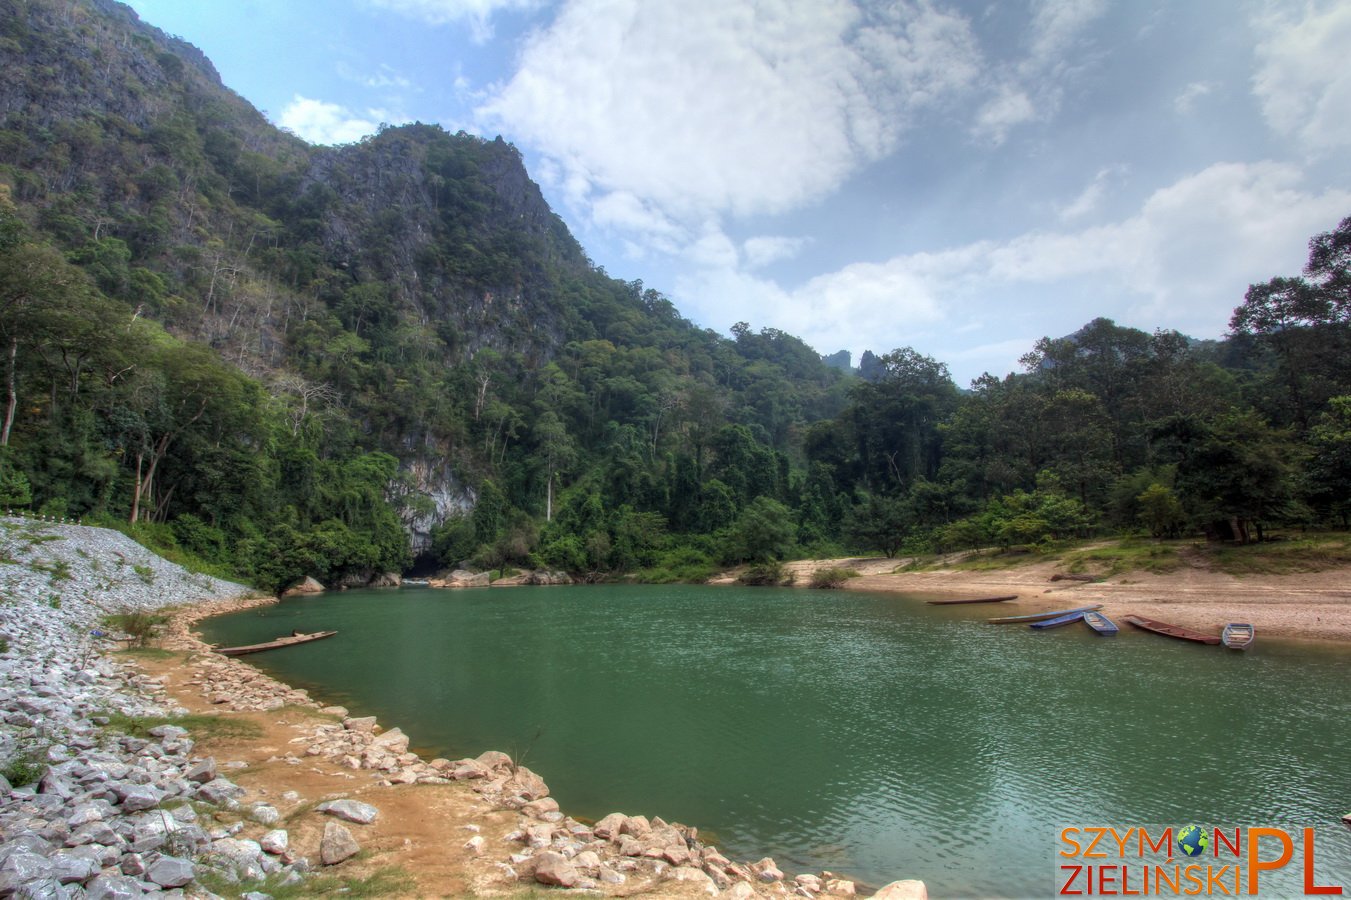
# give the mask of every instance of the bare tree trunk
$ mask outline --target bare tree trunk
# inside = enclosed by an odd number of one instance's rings
[[[550,468],[547,482],[546,499],[546,522],[551,522],[552,500],[552,494],[553,472]]]
[[[136,457],[136,470],[135,487],[129,521],[132,525],[137,522],[139,515],[140,500],[143,488],[142,473],[143,451],[138,451]]]
[[[16,376],[17,336],[11,337],[8,355],[7,378],[7,404],[3,427],[0,431],[0,447],[8,445],[17,404]]]

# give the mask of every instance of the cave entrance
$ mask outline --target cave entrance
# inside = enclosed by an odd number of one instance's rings
[[[404,578],[426,578],[436,574],[442,567],[440,562],[432,552],[426,551],[415,556],[411,567],[404,572]]]

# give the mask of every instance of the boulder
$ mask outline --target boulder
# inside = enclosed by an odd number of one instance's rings
[[[524,766],[519,766],[503,786],[503,793],[512,796],[518,796],[528,801],[534,801],[546,797],[549,793],[549,789],[544,781],[540,776]]]
[[[365,825],[373,823],[378,817],[379,811],[376,807],[359,801],[348,799],[340,799],[321,803],[316,807],[316,811],[330,815],[349,822]]]
[[[184,775],[187,780],[199,784],[204,784],[217,778],[217,767],[214,757],[207,757],[191,766]]]
[[[873,895],[874,900],[928,900],[927,890],[924,882],[920,880],[899,880],[886,885]]]
[[[128,900],[144,896],[146,892],[137,879],[121,875],[115,875],[103,874],[93,879],[86,887],[86,894],[87,900]]]
[[[532,585],[571,585],[573,580],[566,572],[554,570],[536,570],[526,576],[525,583]]]
[[[399,728],[395,727],[384,732],[375,737],[371,745],[372,749],[391,754],[401,754],[407,751],[410,739]]]
[[[510,756],[503,752],[491,750],[484,752],[474,761],[485,767],[490,771],[505,768],[509,769],[513,766],[513,762]]]
[[[161,856],[147,868],[145,877],[149,881],[162,887],[171,888],[180,887],[192,881],[195,873],[193,863],[189,860],[168,856]]]
[[[323,865],[334,865],[342,862],[358,853],[360,849],[359,845],[349,830],[335,821],[330,820],[326,823],[320,846],[320,860]]]
[[[491,583],[491,572],[474,573],[463,569],[458,569],[451,572],[446,580],[451,587],[488,587]]]
[[[475,857],[483,854],[485,850],[485,843],[484,838],[480,835],[476,835],[463,845],[463,849],[469,850]]]
[[[726,895],[731,900],[747,900],[754,896],[754,890],[750,884],[746,882],[737,882],[728,889]]]
[[[400,574],[395,572],[377,574],[370,582],[370,587],[396,587],[402,585],[402,578]]]
[[[596,836],[603,839],[610,839],[620,835],[622,826],[627,818],[625,814],[616,812],[607,815],[595,824],[593,830]]]
[[[245,793],[244,789],[224,778],[218,777],[198,787],[197,798],[211,804],[220,806],[232,803],[235,799]]]
[[[537,856],[534,877],[538,883],[568,888],[572,887],[577,883],[579,875],[574,865],[560,853],[553,851],[544,851]]]
[[[638,838],[644,838],[651,833],[651,826],[649,820],[643,816],[631,816],[626,817],[620,828],[620,833]]]
[[[280,855],[286,853],[289,847],[289,833],[284,829],[275,829],[264,834],[259,842],[261,848],[264,852],[275,855]]]
[[[284,591],[281,596],[286,597],[321,593],[325,591],[325,587],[313,577],[307,576],[303,580]]]
[[[855,882],[849,880],[836,878],[825,881],[825,892],[831,896],[850,897],[856,896],[856,887]]]
[[[361,733],[372,733],[376,725],[377,717],[373,716],[365,717],[350,717],[343,720],[343,725],[346,730]]]
[[[767,857],[751,865],[751,870],[755,875],[758,880],[766,883],[782,881],[784,877],[784,873],[778,868],[775,862],[772,858]]]

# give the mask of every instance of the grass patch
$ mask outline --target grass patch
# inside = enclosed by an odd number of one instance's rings
[[[201,870],[196,882],[204,888],[223,897],[239,897],[248,892],[258,892],[268,894],[276,900],[289,900],[293,898],[336,896],[360,898],[402,896],[412,896],[417,886],[412,876],[400,867],[390,866],[378,869],[366,876],[314,875],[295,885],[281,885],[282,877],[275,875],[259,881],[234,883],[209,870]]]
[[[1100,578],[1108,578],[1130,571],[1142,571],[1158,574],[1165,574],[1175,571],[1184,564],[1179,550],[1187,544],[1181,542],[1126,539],[1109,545],[1068,551],[1063,554],[1062,568],[1069,574],[1091,574]]]
[[[1334,534],[1289,540],[1276,540],[1257,544],[1208,546],[1201,551],[1215,569],[1236,576],[1270,574],[1277,575],[1316,572],[1351,564],[1351,534]]]
[[[118,713],[108,713],[109,723],[104,727],[134,737],[150,739],[150,729],[163,725],[172,725],[187,729],[195,740],[224,739],[255,739],[263,736],[263,729],[255,722],[245,719],[211,715],[197,714],[158,717],[148,716],[128,716]]]
[[[842,567],[828,567],[815,570],[810,577],[810,587],[817,589],[840,589],[848,579],[859,577],[860,573],[856,570]]]

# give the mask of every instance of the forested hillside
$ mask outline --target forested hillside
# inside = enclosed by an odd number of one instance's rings
[[[1093,322],[1072,336],[1038,342],[1020,374],[983,378],[962,392],[942,364],[908,348],[872,356],[852,375],[789,334],[736,323],[730,339],[690,323],[657,291],[611,278],[592,263],[546,203],[511,144],[420,124],[387,129],[355,145],[318,149],[278,130],[224,85],[200,51],[147,26],[112,0],[0,0],[0,331],[7,397],[0,441],[0,505],[121,522],[152,540],[272,588],[304,573],[354,583],[412,564],[540,564],[600,576],[642,570],[650,577],[694,577],[716,564],[794,553],[1026,543],[1103,530],[1216,530],[1245,541],[1274,523],[1345,523],[1351,479],[1351,219],[1314,240],[1307,273],[1254,287],[1235,314],[1232,337],[1217,343]]]

